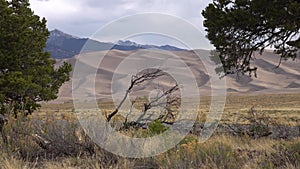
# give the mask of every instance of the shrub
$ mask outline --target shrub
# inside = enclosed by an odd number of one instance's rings
[[[148,129],[150,133],[150,134],[157,135],[155,134],[160,134],[169,129],[167,128],[169,127],[167,127],[163,124],[160,122],[162,121],[156,120],[154,121],[150,123],[149,122],[149,127]]]
[[[240,136],[246,135],[251,137],[257,139],[257,138],[266,137],[272,134],[271,128],[270,125],[271,124],[270,119],[267,115],[254,109],[254,107],[251,107],[248,111],[246,115],[247,116],[240,117],[237,119],[234,125],[226,125],[232,130],[233,134]],[[247,122],[248,123],[250,123],[247,125],[239,124],[239,121],[241,118]]]
[[[43,120],[35,119],[30,119],[19,117],[16,119],[11,119],[5,128],[4,132],[7,138],[7,143],[4,145],[8,151],[8,153],[19,154],[21,158],[31,160],[33,160],[39,157],[46,158],[50,158],[64,156],[70,156],[74,157],[86,154],[93,155],[97,147],[89,138],[84,132],[81,128],[77,121],[73,119],[65,120],[67,119],[60,119],[54,116],[47,116],[47,118]]]

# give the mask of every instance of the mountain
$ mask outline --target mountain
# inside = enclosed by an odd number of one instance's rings
[[[57,59],[70,58],[80,53],[80,52],[83,47],[88,41],[89,44],[87,49],[83,52],[88,52],[106,50],[113,46],[111,43],[106,43],[100,42],[86,38],[79,38],[65,33],[59,30],[55,29],[56,30],[50,31],[50,35],[46,44],[46,46],[45,51],[46,51],[50,52],[52,57]]]
[[[74,56],[79,54],[80,52],[84,53],[114,49],[124,51],[129,51],[143,49],[157,49],[171,51],[182,51],[185,49],[181,49],[173,46],[167,45],[162,46],[150,45],[144,45],[138,44],[134,42],[128,41],[119,41],[115,44],[113,43],[101,42],[97,41],[87,38],[81,38],[70,35],[63,32],[59,30],[55,29],[56,30],[50,31],[50,35],[47,41],[45,51],[46,51],[50,52],[52,57],[56,59],[59,59],[70,58]],[[81,51],[85,44],[87,44],[85,48],[85,51]]]
[[[126,51],[126,49],[128,50],[133,49],[131,50],[146,49],[154,49],[170,51],[184,51],[184,49],[179,48],[169,45],[158,46],[156,45],[144,45],[138,44],[134,42],[127,40],[125,41],[119,40],[117,43],[115,48],[112,49],[116,49],[120,50],[120,48],[124,48]]]

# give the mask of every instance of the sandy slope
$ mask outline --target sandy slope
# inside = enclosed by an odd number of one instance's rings
[[[107,51],[95,52],[77,56],[70,59],[58,60],[57,67],[64,61],[71,63],[74,67],[76,62],[82,68],[77,72],[82,72],[85,76],[74,76],[71,81],[64,84],[60,91],[58,100],[68,100],[72,99],[72,81],[77,80],[78,85],[73,87],[73,91],[80,91],[75,93],[79,94],[83,97],[92,97],[95,92],[97,99],[106,98],[110,98],[112,94],[121,97],[129,84],[131,76],[141,71],[146,67],[158,67],[169,73],[169,77],[164,77],[135,88],[134,96],[148,96],[152,91],[165,90],[171,87],[176,81],[180,84],[190,84],[195,80],[201,95],[211,95],[211,84],[216,84],[210,80],[217,75],[212,70],[214,64],[208,60],[209,51],[201,50],[196,50],[195,52],[187,51],[178,51],[174,52],[153,50],[125,51],[112,50],[108,52]],[[280,68],[275,69],[279,62],[279,57],[275,55],[270,51],[266,51],[263,55],[256,54],[256,58],[253,62],[258,68],[258,78],[251,78],[247,76],[238,78],[231,76],[226,77],[227,87],[227,92],[243,94],[266,93],[300,92],[300,74],[299,59],[292,61],[283,61]],[[187,86],[184,92],[191,95],[195,94],[194,88]],[[100,57],[105,55],[100,65],[96,63]],[[219,89],[223,87],[218,85],[214,85],[213,88]],[[91,83],[95,83],[95,91],[92,87]]]

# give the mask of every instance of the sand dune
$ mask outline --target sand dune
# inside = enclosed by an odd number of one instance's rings
[[[185,83],[192,83],[191,79],[196,82],[198,90],[201,95],[211,95],[211,84],[216,83],[211,81],[217,75],[211,70],[214,63],[208,60],[209,51],[201,50],[196,51],[197,55],[191,51],[166,51],[150,50],[124,51],[112,50],[108,52],[105,51],[89,53],[82,55],[76,56],[70,59],[58,60],[57,66],[61,64],[65,61],[71,63],[74,68],[75,64],[81,65],[82,74],[92,73],[82,77],[78,76],[72,77],[71,81],[64,84],[60,91],[58,100],[68,100],[72,99],[72,92],[78,90],[83,91],[82,96],[89,97],[96,93],[96,99],[109,98],[113,95],[123,95],[130,82],[131,76],[141,71],[146,67],[155,67],[160,68],[170,75],[148,83],[143,86],[138,86],[133,93],[137,96],[144,95],[149,95],[150,92],[157,89],[166,90],[176,83],[182,84]],[[262,56],[256,53],[256,58],[252,63],[258,67],[258,78],[251,78],[247,76],[240,77],[230,76],[226,77],[226,85],[227,92],[244,94],[265,93],[273,93],[300,92],[300,74],[299,59],[292,61],[283,61],[280,68],[275,69],[279,62],[279,57],[269,51],[265,51]],[[72,83],[75,79],[79,82],[78,86],[74,86],[72,91]],[[196,92],[190,90],[193,88],[184,90],[192,95]],[[90,88],[92,82],[95,84],[95,89]],[[212,87],[220,89],[222,86],[215,85]],[[99,57],[103,57],[102,62],[99,64]]]

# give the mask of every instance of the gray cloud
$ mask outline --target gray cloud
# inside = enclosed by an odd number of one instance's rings
[[[111,0],[107,1],[101,0],[30,0],[31,6],[35,13],[47,19],[48,23],[48,28],[51,29],[57,28],[74,35],[86,37],[91,35],[100,28],[106,24],[122,17],[135,14],[149,12],[155,12],[169,14],[183,18],[192,23],[204,33],[202,25],[203,19],[200,13],[211,0],[188,0],[184,1],[164,0]]]

